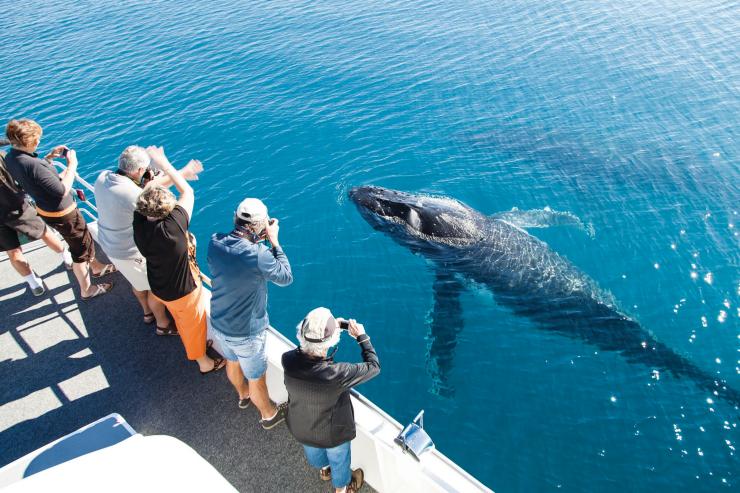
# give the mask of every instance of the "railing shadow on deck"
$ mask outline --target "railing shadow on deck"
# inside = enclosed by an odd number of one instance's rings
[[[201,376],[195,363],[187,361],[179,337],[156,337],[153,325],[144,325],[140,307],[131,293],[128,283],[117,273],[112,276],[115,286],[111,293],[89,301],[82,301],[71,273],[58,266],[40,272],[51,289],[43,297],[34,298],[4,261],[0,267],[4,279],[0,291],[2,297],[0,344],[18,347],[2,349],[2,354],[15,351],[19,358],[0,361],[0,406],[6,409],[1,413],[0,465],[4,465],[23,455],[112,412],[119,412],[139,433],[171,435],[187,443],[212,464],[240,491],[323,491],[324,486],[305,462],[299,445],[292,439],[284,425],[270,431],[261,430],[255,406],[240,411],[236,405],[236,395],[223,372]],[[42,249],[29,255],[35,266],[48,251]],[[38,409],[29,417],[29,407]]]

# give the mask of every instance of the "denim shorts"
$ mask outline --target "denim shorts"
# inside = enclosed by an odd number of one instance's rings
[[[216,330],[212,330],[212,335],[220,344],[223,356],[230,361],[238,361],[241,367],[245,377],[249,380],[257,380],[265,374],[267,367],[267,360],[265,351],[266,331],[263,331],[257,335],[242,337],[227,336]]]

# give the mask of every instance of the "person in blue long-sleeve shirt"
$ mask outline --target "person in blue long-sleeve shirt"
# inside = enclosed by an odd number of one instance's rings
[[[265,351],[266,329],[269,325],[267,310],[267,283],[271,282],[281,287],[288,286],[293,280],[290,264],[278,241],[279,223],[277,219],[269,218],[266,206],[259,199],[247,198],[240,203],[235,213],[233,231],[227,234],[219,233],[213,235],[208,248],[207,260],[212,276],[211,320],[214,339],[219,342],[223,355],[227,360],[227,375],[239,394],[238,406],[245,409],[251,400],[261,412],[261,425],[266,429],[270,429],[285,420],[285,407],[281,405],[275,406],[269,397],[265,375],[267,364]],[[270,249],[264,243],[265,239],[270,242]]]

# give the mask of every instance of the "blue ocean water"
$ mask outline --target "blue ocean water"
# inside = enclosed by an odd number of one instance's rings
[[[740,387],[740,144],[740,8],[736,2],[627,1],[622,2],[437,0],[298,2],[233,1],[78,2],[52,0],[42,3],[4,2],[4,39],[0,57],[0,119],[31,116],[44,126],[43,148],[63,142],[77,149],[86,179],[113,165],[126,144],[163,144],[176,165],[198,157],[207,168],[196,185],[196,213],[192,228],[200,241],[201,265],[210,233],[228,230],[235,205],[245,196],[260,196],[282,224],[281,238],[294,269],[295,283],[287,289],[271,289],[270,311],[273,324],[291,338],[296,324],[310,308],[321,305],[364,322],[376,345],[383,365],[382,376],[359,389],[400,421],[410,420],[420,408],[426,409],[426,426],[440,449],[497,492],[557,491],[652,492],[737,490],[740,480],[738,410],[688,381],[659,374],[571,338],[549,333],[497,304],[486,288],[470,284],[462,299],[465,328],[459,333],[449,380],[453,395],[439,395],[427,366],[434,271],[428,263],[370,228],[345,196],[349,186],[369,184],[454,197],[485,213],[548,207],[573,213],[594,229],[593,237],[574,227],[531,230],[614,295],[624,309],[663,342],[735,388]],[[356,358],[354,345],[343,341],[339,357]]]

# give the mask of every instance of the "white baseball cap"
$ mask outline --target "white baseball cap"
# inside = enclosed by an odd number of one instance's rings
[[[239,221],[239,220],[249,224],[257,224],[267,219],[268,215],[268,211],[266,206],[261,200],[254,198],[246,198],[238,206],[235,213],[235,220]]]

